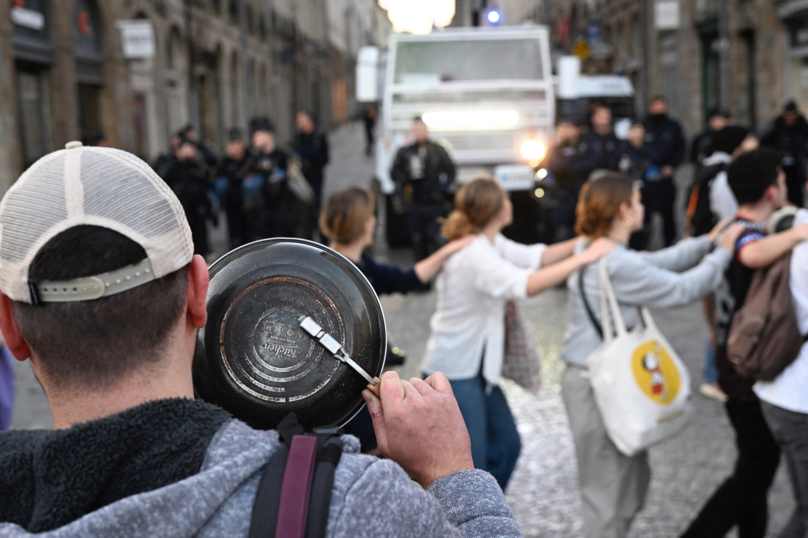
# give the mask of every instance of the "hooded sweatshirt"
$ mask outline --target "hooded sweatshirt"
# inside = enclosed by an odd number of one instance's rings
[[[138,538],[171,537],[247,537],[255,494],[265,465],[281,444],[276,431],[256,431],[217,408],[192,400],[166,400],[151,402],[119,414],[58,431],[16,431],[0,434],[0,537],[19,538],[35,536],[51,538],[96,536]],[[424,490],[416,486],[396,463],[360,454],[356,438],[345,435],[343,454],[335,473],[326,536],[335,538],[383,536],[444,537],[521,536],[494,478],[481,471],[466,471],[443,477]]]

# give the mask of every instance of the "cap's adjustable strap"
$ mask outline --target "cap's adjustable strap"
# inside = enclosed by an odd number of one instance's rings
[[[29,285],[32,289],[32,298],[34,303],[75,302],[93,300],[127,291],[156,279],[155,278],[150,260],[146,258],[136,264],[103,274],[62,281],[44,281]]]

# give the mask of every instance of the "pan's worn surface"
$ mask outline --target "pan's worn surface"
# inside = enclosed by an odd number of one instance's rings
[[[322,245],[298,239],[274,239],[259,241],[232,251],[210,267],[211,283],[207,298],[208,322],[199,332],[194,363],[194,385],[198,396],[229,411],[236,417],[260,428],[273,429],[289,412],[294,412],[306,429],[344,425],[364,404],[361,393],[368,383],[354,368],[336,358],[300,326],[300,318],[309,317],[340,344],[345,352],[372,377],[380,375],[384,365],[387,338],[384,318],[377,296],[361,272],[348,260]]]

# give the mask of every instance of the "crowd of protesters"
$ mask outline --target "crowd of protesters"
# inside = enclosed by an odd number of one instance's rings
[[[556,240],[551,244],[518,245],[501,234],[514,218],[510,198],[493,177],[482,175],[457,188],[454,163],[417,117],[413,123],[413,143],[399,150],[391,171],[399,203],[406,207],[418,262],[407,271],[378,263],[366,252],[375,235],[374,199],[369,191],[355,187],[321,200],[329,145],[307,112],[297,114],[297,133],[287,153],[277,146],[271,121],[262,117],[251,121],[249,139],[238,129],[231,130],[225,157],[220,161],[190,126],[173,136],[171,151],[156,162],[153,169],[172,190],[186,217],[165,233],[180,238],[172,260],[155,260],[175,267],[133,295],[121,295],[104,304],[144,319],[162,308],[159,317],[116,336],[113,316],[94,316],[85,302],[43,311],[14,272],[25,271],[23,282],[74,279],[111,271],[165,253],[138,242],[142,235],[121,233],[129,216],[124,209],[108,218],[117,225],[106,228],[81,220],[58,222],[55,236],[14,242],[0,256],[0,325],[9,353],[20,359],[30,358],[50,400],[57,431],[1,435],[0,532],[16,536],[62,528],[64,537],[96,532],[128,535],[215,535],[224,530],[247,536],[259,469],[272,451],[250,456],[255,446],[277,446],[264,433],[234,425],[219,409],[192,400],[191,361],[196,330],[204,326],[207,282],[204,257],[210,250],[207,228],[225,210],[231,247],[270,237],[323,237],[366,275],[377,294],[413,292],[436,280],[437,301],[422,367],[424,379],[401,380],[390,371],[381,378],[381,397],[365,392],[367,407],[346,428],[360,439],[361,451],[387,456],[389,462],[346,452],[328,517],[334,536],[413,535],[520,536],[503,496],[521,451],[520,435],[500,384],[506,344],[506,303],[526,299],[567,282],[570,320],[561,355],[567,365],[560,384],[576,453],[586,538],[623,538],[643,506],[652,476],[646,449],[628,456],[613,441],[592,386],[588,357],[601,347],[609,323],[589,306],[600,303],[604,273],[626,325],[641,324],[637,308],[664,308],[702,301],[709,335],[702,393],[723,401],[738,451],[734,471],[706,501],[682,537],[719,537],[737,527],[740,537],[764,538],[768,523],[767,494],[781,460],[785,460],[797,503],[782,538],[808,536],[808,224],[804,208],[808,125],[792,102],[760,136],[715,110],[689,153],[696,170],[687,192],[686,238],[676,243],[676,171],[687,155],[684,133],[660,96],[650,102],[646,119],[632,123],[625,141],[615,137],[609,107],[594,105],[587,126],[562,119],[543,167],[554,181],[556,198],[550,218]],[[731,332],[757,275],[788,255],[788,287],[802,348],[773,379],[745,376],[728,350]],[[44,215],[52,201],[25,197],[26,189],[37,191],[67,167],[73,148],[32,168],[0,204],[0,233],[19,238],[46,229],[14,220],[19,206]],[[99,367],[98,334],[116,341],[115,350],[131,359],[125,368]],[[59,480],[89,466],[94,473],[69,483],[93,495],[60,501],[68,491]],[[648,253],[649,222],[655,212],[662,217],[664,249]],[[154,434],[144,446],[121,447],[119,436],[134,437],[146,422]],[[114,150],[97,150],[109,174],[123,166]],[[143,220],[172,220],[154,203],[143,207]],[[87,190],[65,196],[65,205],[76,204],[97,194]],[[771,224],[772,217],[788,205],[793,208],[788,224]],[[47,455],[58,450],[71,454],[63,463],[48,466]],[[181,518],[164,508],[180,500],[189,506]],[[150,466],[143,454],[165,461],[171,473]],[[153,187],[159,180],[143,171],[138,181]],[[230,466],[231,477],[216,475],[216,465]],[[81,434],[97,439],[98,446],[86,447]],[[223,491],[218,486],[235,475],[242,476]],[[119,526],[145,520],[137,532]],[[154,294],[165,296],[165,304],[151,304]],[[64,349],[82,360],[63,361]],[[80,180],[65,178],[66,193]],[[158,331],[154,324],[163,317],[170,322]],[[55,476],[35,487],[42,473]],[[10,265],[2,256],[26,261]],[[141,337],[137,350],[125,346]],[[407,475],[426,489],[413,488]]]

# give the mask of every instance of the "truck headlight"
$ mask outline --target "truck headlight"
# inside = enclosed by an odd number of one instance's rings
[[[547,152],[545,144],[537,140],[528,140],[523,142],[520,148],[520,153],[523,159],[533,162],[534,161],[539,161],[543,160]]]

